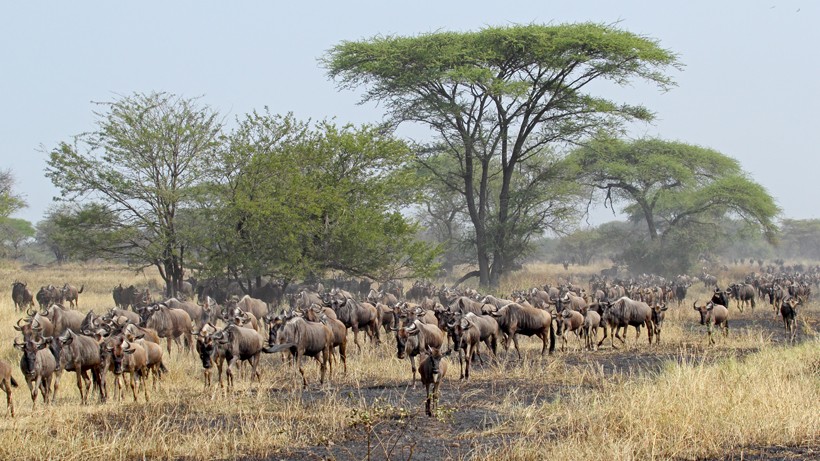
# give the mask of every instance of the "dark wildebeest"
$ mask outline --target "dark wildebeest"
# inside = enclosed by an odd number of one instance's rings
[[[721,291],[719,287],[715,287],[714,293],[711,299],[711,303],[722,305],[728,309],[729,307],[729,290]]]
[[[781,302],[780,312],[783,319],[786,332],[789,341],[793,343],[795,340],[797,329],[797,315],[798,313],[797,306],[802,303],[802,299],[798,297],[789,297]]]
[[[65,283],[61,290],[61,294],[64,301],[69,303],[69,308],[78,308],[78,302],[79,294],[83,293],[84,289],[84,283],[79,290],[74,286]]]
[[[21,343],[15,339],[14,343],[14,347],[21,350],[23,354],[20,361],[20,368],[31,394],[32,402],[32,411],[36,406],[36,400],[38,391],[42,393],[42,397],[44,404],[48,404],[52,386],[52,382],[57,366],[56,360],[48,348],[51,337],[47,341],[42,339],[38,340],[28,339]]]
[[[75,333],[71,330],[67,330],[52,343],[52,351],[56,359],[59,355],[60,366],[63,370],[75,372],[77,385],[83,404],[87,404],[91,388],[92,382],[98,387],[101,402],[106,400],[101,383],[102,367],[98,343],[93,338]],[[52,399],[52,402],[56,397],[56,390]],[[86,374],[91,371],[91,378]]]
[[[694,310],[699,312],[700,316],[700,324],[707,326],[708,335],[710,343],[714,344],[715,342],[712,336],[713,327],[723,328],[725,336],[728,336],[728,309],[723,305],[715,303],[711,301],[703,306],[698,306],[696,300],[693,304]]]
[[[428,345],[422,353],[420,357],[419,372],[421,381],[424,385],[426,390],[426,414],[431,417],[436,410],[439,397],[439,389],[441,381],[446,376],[447,366],[447,362],[442,360],[442,355],[438,348],[433,348]],[[432,384],[432,393],[430,388]]]
[[[15,306],[15,310],[19,310],[21,311],[29,307],[34,307],[34,298],[26,283],[24,282],[15,281],[12,285],[12,298]]]
[[[166,338],[168,354],[171,354],[171,341],[176,342],[180,350],[184,349],[179,336],[183,336],[186,342],[186,347],[189,351],[193,346],[192,333],[191,335],[192,322],[187,312],[180,309],[170,309],[165,303],[156,303],[140,309],[141,321],[141,326],[155,330],[160,338]]]
[[[622,297],[615,302],[604,305],[602,319],[613,331],[610,341],[614,350],[614,338],[617,337],[625,345],[627,344],[626,339],[628,326],[633,326],[636,330],[636,346],[640,333],[640,328],[642,325],[646,327],[648,335],[649,343],[651,345],[654,332],[654,328],[652,322],[652,309],[644,302],[631,299],[627,297]],[[623,338],[620,337],[618,331],[623,328]],[[600,346],[604,339],[598,344]]]
[[[737,306],[740,312],[743,312],[744,306],[750,305],[753,311],[756,305],[755,301],[756,293],[755,287],[750,284],[744,284],[736,283],[729,286],[727,291],[729,292],[730,296],[737,300]]]
[[[549,340],[549,353],[553,354],[555,346],[555,331],[550,312],[532,307],[526,307],[513,302],[490,314],[497,319],[500,331],[506,335],[505,350],[509,345],[509,338],[512,338],[519,360],[521,357],[517,335],[536,336],[540,338],[543,344],[541,354],[542,356],[547,350],[547,344]]]
[[[412,386],[415,387],[416,375],[417,368],[415,362],[415,357],[421,353],[428,346],[435,348],[440,348],[444,341],[444,334],[436,324],[424,324],[420,320],[416,320],[408,326],[399,328],[396,335],[397,345],[397,357],[400,359],[408,358],[411,364],[412,378]]]
[[[679,308],[685,299],[687,294],[688,284],[676,282],[673,286],[675,298],[677,302],[677,305]]]
[[[12,374],[12,368],[10,364],[4,360],[0,360],[0,388],[7,394],[7,408],[11,416],[15,416],[12,394],[12,387],[18,387],[18,384]]]
[[[62,294],[61,290],[52,285],[42,286],[36,295],[36,299],[41,308],[45,308],[53,304],[58,304],[62,303]]]
[[[325,375],[330,358],[333,341],[333,333],[329,327],[321,323],[315,322],[309,322],[300,317],[295,317],[286,321],[277,332],[272,328],[269,333],[275,336],[276,344],[265,348],[265,352],[270,353],[282,351],[289,351],[303,379],[303,386],[307,388],[307,381],[302,366],[302,359],[306,356],[315,358],[320,365],[320,383],[324,383]]]
[[[224,344],[218,344],[212,336],[218,329],[212,324],[206,324],[198,331],[194,333],[197,337],[196,344],[196,350],[200,358],[203,367],[204,389],[211,387],[211,370],[214,364],[216,364],[218,377],[220,388],[224,387],[222,379],[222,369],[225,358],[225,352],[226,348]]]

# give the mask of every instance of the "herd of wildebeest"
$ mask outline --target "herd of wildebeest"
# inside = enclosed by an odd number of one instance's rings
[[[39,392],[44,403],[55,402],[62,372],[74,372],[82,403],[87,404],[93,391],[103,403],[108,397],[108,371],[113,374],[115,398],[122,399],[124,381],[137,402],[140,387],[149,401],[148,378],[155,389],[167,370],[160,341],[165,338],[169,356],[174,342],[181,353],[196,351],[201,361],[205,389],[211,387],[211,372],[215,367],[219,384],[223,387],[223,368],[229,390],[242,361],[249,363],[250,379],[259,380],[258,364],[262,353],[287,353],[300,372],[303,386],[308,386],[302,364],[304,357],[313,357],[319,363],[321,383],[337,358],[347,373],[348,330],[352,330],[354,343],[360,351],[359,331],[376,344],[392,336],[399,359],[409,358],[414,387],[417,373],[427,392],[426,413],[431,416],[435,410],[439,385],[448,368],[442,356],[456,353],[461,379],[469,379],[472,361],[483,360],[480,350],[483,343],[489,355],[496,356],[499,339],[506,349],[512,343],[520,360],[519,335],[535,336],[542,341],[541,355],[554,352],[559,337],[563,351],[572,333],[582,348],[595,351],[609,336],[611,348],[617,348],[615,337],[626,346],[626,331],[631,325],[636,331],[636,344],[642,327],[646,327],[649,344],[660,342],[667,306],[683,304],[689,286],[701,280],[714,294],[705,304],[692,304],[713,343],[714,328],[728,335],[731,299],[741,312],[762,301],[782,317],[788,340],[795,341],[798,307],[810,297],[811,285],[820,283],[820,267],[780,267],[754,273],[722,290],[717,285],[717,278],[704,272],[699,277],[679,276],[672,280],[650,274],[627,278],[612,277],[606,270],[583,286],[565,282],[515,291],[505,299],[468,290],[417,281],[405,293],[400,283],[389,282],[374,290],[369,281],[329,281],[328,291],[322,282],[284,287],[271,281],[247,296],[217,280],[185,282],[177,297],[156,301],[148,289],[117,286],[112,292],[115,306],[101,313],[80,311],[79,296],[85,288],[44,286],[34,295],[25,282],[13,282],[12,293],[15,309],[25,313],[13,327],[20,333],[13,345],[22,352],[20,367],[35,406]],[[13,417],[12,387],[17,385],[10,364],[0,361],[0,386],[6,392],[9,411]]]

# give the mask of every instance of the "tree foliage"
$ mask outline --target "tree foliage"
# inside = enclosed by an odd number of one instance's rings
[[[409,151],[407,145],[375,127],[337,126],[329,121],[313,125],[296,121],[293,117],[254,112],[240,120],[237,129],[229,135],[223,149],[211,193],[205,195],[212,203],[201,207],[200,221],[210,223],[210,236],[204,237],[201,254],[204,268],[225,268],[237,279],[251,281],[265,275],[292,280],[330,269],[383,280],[432,270],[433,249],[415,240],[415,229],[398,211],[412,198],[409,175],[404,168]]]
[[[0,217],[7,217],[19,210],[26,207],[26,203],[19,194],[15,194],[14,187],[15,181],[12,172],[9,170],[0,170]]]
[[[176,227],[179,209],[192,200],[198,185],[204,181],[218,144],[221,126],[216,113],[207,107],[200,107],[196,99],[188,99],[165,93],[149,93],[122,97],[114,102],[100,103],[104,110],[97,113],[97,130],[76,137],[73,144],[63,142],[51,151],[46,174],[60,191],[62,199],[77,202],[89,201],[98,204],[100,212],[112,218],[110,232],[121,240],[107,248],[101,256],[127,259],[136,268],[155,265],[165,281],[168,294],[177,293],[182,279],[186,244]]]
[[[24,243],[35,235],[35,229],[29,221],[17,218],[0,217],[0,234],[3,238],[0,238],[0,256],[4,257],[17,258],[22,255],[22,247]]]
[[[513,262],[531,233],[551,227],[544,217],[559,216],[567,210],[557,206],[569,200],[544,199],[537,191],[556,181],[555,170],[545,160],[557,150],[551,147],[574,142],[601,128],[615,129],[624,121],[652,119],[650,111],[639,105],[622,104],[591,94],[590,83],[600,81],[622,86],[640,78],[665,89],[674,83],[663,71],[678,64],[674,54],[659,47],[656,41],[608,26],[587,23],[551,26],[536,25],[487,28],[469,33],[440,32],[411,37],[375,37],[365,41],[340,43],[329,51],[324,61],[330,75],[338,80],[341,88],[366,87],[362,101],[384,103],[392,123],[419,122],[431,128],[439,143],[446,146],[443,152],[455,159],[456,169],[438,172],[428,156],[420,156],[421,163],[428,166],[438,179],[462,196],[474,234],[474,246],[482,285],[497,285],[501,275]],[[537,216],[532,222],[519,225],[517,220]]]
[[[779,212],[773,199],[764,188],[747,177],[737,161],[714,150],[682,143],[653,139],[626,141],[605,136],[573,152],[568,158],[581,172],[583,181],[605,192],[604,203],[613,206],[617,203],[625,205],[624,210],[634,222],[644,222],[644,233],[635,236],[624,254],[634,270],[652,270],[663,273],[683,272],[694,264],[698,254],[714,250],[719,239],[728,236],[728,219],[738,218],[755,227],[770,241],[774,240],[777,228],[774,220]]]

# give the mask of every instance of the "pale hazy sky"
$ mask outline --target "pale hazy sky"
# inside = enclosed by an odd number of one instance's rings
[[[377,35],[412,35],[440,30],[469,31],[492,25],[581,22],[618,23],[620,28],[657,39],[663,47],[678,53],[686,69],[673,74],[679,85],[667,94],[639,85],[617,94],[625,102],[642,103],[658,114],[656,123],[636,129],[633,136],[653,136],[706,146],[738,159],[752,178],[766,187],[790,219],[820,218],[816,182],[820,141],[820,1],[653,1],[436,1],[392,2],[383,0],[330,2],[214,1],[66,2],[1,2],[0,7],[0,169],[11,168],[29,207],[15,215],[37,223],[58,192],[44,175],[46,155],[38,150],[43,145],[47,150],[79,133],[94,129],[93,101],[107,101],[136,92],[165,91],[189,97],[202,96],[201,101],[223,114],[228,119],[268,106],[275,113],[293,112],[299,119],[333,118],[340,123],[380,122],[383,108],[358,104],[357,94],[336,89],[316,60],[340,41],[365,39]]]

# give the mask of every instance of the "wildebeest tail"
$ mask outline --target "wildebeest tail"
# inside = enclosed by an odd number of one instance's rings
[[[554,352],[555,348],[555,330],[552,322],[550,322],[549,330],[550,338],[550,342],[549,353],[551,354]]]
[[[10,375],[10,382],[12,387],[18,387],[18,383],[17,382],[12,375],[11,377]]]
[[[162,361],[159,366],[161,373],[168,373],[169,371],[166,367]]]

